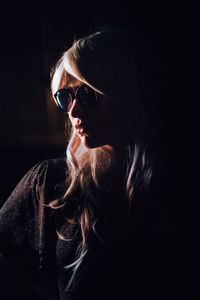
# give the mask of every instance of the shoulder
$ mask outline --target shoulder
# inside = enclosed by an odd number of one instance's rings
[[[46,176],[51,177],[63,177],[63,176],[67,169],[67,166],[65,157],[58,157],[58,158],[43,160],[45,161],[41,161],[36,164],[29,170],[25,176],[27,179],[28,180],[32,180],[36,178],[38,179],[41,178],[46,178]]]
[[[30,238],[30,243],[34,243],[34,237],[37,240],[39,230],[39,226],[43,223],[48,214],[49,210],[48,205],[55,195],[55,186],[63,180],[64,180],[66,172],[66,164],[64,158],[58,158],[54,159],[51,159],[39,162],[30,169],[19,182],[13,191],[0,210],[0,235],[7,235],[8,233],[13,237],[9,237],[18,244],[27,239],[27,234]]]
[[[66,159],[63,157],[58,157],[60,158],[49,159],[42,161],[39,162],[32,167],[25,175],[22,180],[23,181],[27,182],[29,184],[33,184],[40,185],[44,183],[48,180],[49,182],[49,180],[56,183],[56,179],[57,181],[64,179],[66,172],[67,168]]]
[[[66,177],[67,169],[66,158],[64,157],[59,157],[57,158],[44,160],[39,162],[31,168],[28,172],[24,177],[19,185],[23,190],[25,186],[28,186],[36,195],[37,196],[41,196],[42,193],[46,199],[48,196],[48,199],[52,197],[57,186],[64,181]]]
[[[34,202],[40,202],[41,198],[45,196],[46,200],[50,201],[50,199],[53,195],[52,192],[57,184],[64,181],[66,174],[67,166],[65,157],[60,157],[53,159],[49,159],[41,161],[36,164],[30,169],[29,169],[23,177],[18,183],[3,207],[12,205],[13,204],[21,206],[21,205],[26,203],[30,203],[29,199],[34,199]]]

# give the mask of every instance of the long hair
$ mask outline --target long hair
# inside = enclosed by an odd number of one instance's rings
[[[113,107],[117,107],[121,110],[123,134],[125,143],[124,148],[126,154],[124,160],[125,170],[122,181],[126,198],[124,205],[130,210],[134,205],[135,198],[138,190],[147,190],[151,180],[155,159],[156,141],[159,135],[160,124],[156,109],[156,105],[159,97],[157,79],[159,75],[157,65],[155,61],[155,50],[145,36],[130,33],[123,30],[109,30],[97,32],[74,42],[71,48],[62,55],[55,68],[52,79],[52,91],[53,95],[60,87],[68,86],[75,78],[88,85],[98,92],[111,98],[113,102]],[[79,266],[81,258],[87,250],[88,235],[91,230],[95,231],[95,225],[98,217],[95,213],[101,206],[97,199],[96,195],[109,184],[114,180],[113,175],[118,167],[117,160],[113,154],[100,147],[92,149],[84,147],[72,127],[66,152],[68,169],[63,196],[53,203],[52,206],[64,205],[79,188],[80,194],[79,213],[76,219],[80,226],[82,235],[82,241],[80,246],[79,257],[74,266]],[[101,179],[109,177],[108,181]]]

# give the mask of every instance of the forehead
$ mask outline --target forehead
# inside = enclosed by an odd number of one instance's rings
[[[62,76],[62,79],[60,83],[60,87],[58,88],[74,88],[78,87],[82,85],[86,85],[93,89],[94,90],[98,93],[102,95],[104,95],[104,93],[96,88],[90,84],[83,78],[78,79],[69,73],[68,72],[64,72]]]
[[[63,78],[62,78],[60,87],[62,88],[71,87],[69,88],[77,87],[83,84],[84,83],[70,74],[69,73],[65,73],[64,75],[63,73]]]

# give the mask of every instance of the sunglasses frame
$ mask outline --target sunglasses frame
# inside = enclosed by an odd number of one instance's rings
[[[73,88],[62,88],[57,91],[54,95],[53,97],[57,106],[63,111],[65,112],[69,112],[70,110],[68,107],[70,103],[72,104],[75,99],[80,103],[83,108],[90,108],[95,107],[99,100],[98,94],[95,90],[91,88],[87,85],[81,85],[74,90]],[[67,105],[65,106],[67,107],[66,110],[62,104],[63,101],[61,101],[60,102],[58,94],[61,92],[67,92],[68,96],[69,97],[65,100]],[[85,87],[86,88],[90,91],[90,95],[85,94],[85,98],[83,99],[79,98],[81,97],[77,94],[82,90],[84,91]],[[94,101],[90,103],[89,104],[89,100],[87,104],[87,97],[93,97]],[[92,95],[91,93],[92,91]],[[68,100],[68,104],[67,102]]]

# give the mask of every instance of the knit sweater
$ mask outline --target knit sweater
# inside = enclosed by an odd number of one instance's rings
[[[55,198],[55,192],[56,184],[63,180],[65,175],[65,163],[63,159],[58,159],[41,162],[31,168],[18,184],[0,211],[0,241],[2,256],[2,268],[6,269],[7,277],[6,286],[10,286],[10,279],[14,290],[5,289],[5,295],[3,299],[13,299],[9,294],[14,295],[17,293],[19,299],[53,299],[57,297],[56,262],[56,242],[57,238],[53,222],[51,220],[51,209],[45,205]],[[71,230],[69,225],[69,231]]]
[[[167,271],[162,259],[162,247],[155,229],[150,226],[143,226],[148,223],[145,216],[143,206],[137,206],[137,214],[132,216],[133,223],[126,222],[121,212],[117,210],[117,201],[110,221],[97,223],[97,230],[100,234],[100,238],[92,232],[90,236],[90,247],[84,258],[79,271],[76,275],[73,285],[68,286],[73,274],[73,269],[68,267],[77,257],[77,251],[81,238],[79,226],[67,221],[65,211],[61,209],[52,209],[47,205],[58,196],[59,185],[66,177],[66,163],[64,158],[58,158],[38,163],[24,176],[1,209],[0,214],[0,255],[1,268],[0,272],[2,285],[1,300],[20,299],[54,300],[115,299],[143,299],[148,295],[164,299],[163,288],[166,284],[165,279],[161,276]],[[65,207],[70,215],[71,208]]]

